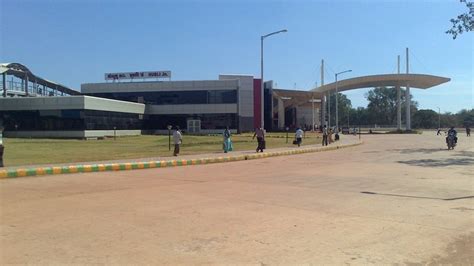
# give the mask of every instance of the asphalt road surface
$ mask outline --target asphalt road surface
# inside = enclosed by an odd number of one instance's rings
[[[444,138],[426,131],[423,135],[383,135],[363,136],[364,145],[341,150],[229,163],[172,168],[7,179],[0,182],[0,264],[157,264],[224,263],[281,264],[298,263],[329,264],[433,263],[474,264],[474,148],[472,139],[460,135],[459,145],[452,151],[447,151]]]

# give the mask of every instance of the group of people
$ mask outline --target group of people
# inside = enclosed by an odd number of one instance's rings
[[[456,129],[455,131],[454,127],[450,127],[450,129],[444,133],[446,134],[444,135],[449,135],[450,131],[452,134],[453,130],[457,135]],[[470,134],[471,130],[469,126],[466,126],[465,130],[466,132],[466,136],[469,137],[470,137]],[[438,128],[437,131],[437,135],[441,135],[442,128]]]
[[[265,130],[260,127],[255,129],[252,139],[257,139],[257,143],[256,152],[263,152],[266,147],[265,136]],[[182,133],[178,125],[174,129],[172,137],[173,138],[174,150],[173,155],[178,156],[180,152],[180,147],[183,141]],[[224,153],[226,153],[233,150],[233,144],[231,136],[232,136],[230,129],[227,126],[223,132],[223,149]],[[332,142],[332,130],[324,126],[322,129],[322,134],[323,138],[322,141],[322,145],[325,146]],[[295,138],[293,143],[299,147],[301,146],[305,134],[302,129],[298,127],[295,132]]]
[[[176,126],[173,132],[173,138],[174,150],[173,154],[174,156],[178,156],[180,152],[180,147],[183,141],[182,133],[179,126]],[[223,149],[225,153],[226,153],[233,150],[233,145],[231,139],[231,132],[227,126],[223,133]]]
[[[454,142],[456,145],[458,140],[457,133],[457,132],[454,127],[450,127],[448,131],[445,132],[446,138],[446,143],[448,143],[449,138],[452,137],[454,141]],[[471,131],[469,126],[466,126],[466,136],[469,137],[470,137],[470,131]],[[441,135],[441,130],[442,129],[438,128],[437,133],[437,135]],[[449,147],[449,144],[448,145]]]

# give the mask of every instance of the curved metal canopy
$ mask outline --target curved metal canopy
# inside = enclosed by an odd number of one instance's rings
[[[15,76],[24,80],[26,75],[29,81],[34,81],[38,84],[46,86],[50,88],[58,89],[58,91],[63,92],[69,95],[77,95],[81,94],[77,91],[55,82],[51,81],[45,79],[35,75],[25,66],[19,63],[0,63],[0,74],[6,73],[6,74]]]
[[[374,75],[352,78],[338,81],[338,92],[348,90],[366,88],[388,86],[386,87],[407,86],[414,88],[427,89],[450,81],[450,78],[421,74],[382,74],[378,75]],[[313,89],[313,91],[322,93],[334,90],[336,89],[336,83],[332,83]]]

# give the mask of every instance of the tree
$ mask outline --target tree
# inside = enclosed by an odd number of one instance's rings
[[[458,125],[459,123],[456,115],[449,112],[445,112],[447,113],[441,114],[441,127],[444,128],[449,128],[449,127]]]
[[[369,119],[368,124],[391,125],[395,125],[397,122],[397,104],[396,106],[397,98],[397,92],[395,88],[378,87],[366,93],[366,97],[369,102],[368,107]],[[405,90],[401,89],[401,101],[402,109],[405,105],[406,100],[405,97]],[[418,103],[414,101],[411,101],[411,113],[413,114],[416,112]],[[405,116],[402,114],[402,121],[405,121]],[[413,99],[412,95],[410,98]]]
[[[364,126],[366,125],[373,124],[369,119],[369,114],[367,108],[361,107],[356,108],[358,109],[351,109],[350,114],[350,124],[353,125],[359,126],[360,125]]]
[[[452,28],[446,31],[447,34],[451,34],[454,40],[455,39],[456,39],[458,35],[463,33],[464,32],[474,31],[474,2],[469,1],[465,0],[460,0],[461,3],[465,3],[466,6],[469,10],[469,12],[464,13],[457,16],[457,18],[454,18],[450,20],[452,24]]]
[[[338,94],[338,109],[339,125],[341,126],[345,124],[347,124],[347,119],[350,112],[352,108],[351,102],[347,97],[346,95],[339,93]],[[330,97],[330,103],[331,121],[330,125],[335,125],[336,117],[335,119],[336,109],[336,96],[337,95],[333,94]]]
[[[413,120],[412,124],[413,128],[426,128],[424,129],[433,128],[437,128],[438,126],[438,118],[439,120],[438,114],[434,111],[430,109],[423,109],[415,112],[413,116]]]
[[[474,126],[474,109],[469,110],[465,109],[462,110],[456,114],[459,125],[460,124],[459,126],[467,127],[467,126],[471,127]]]

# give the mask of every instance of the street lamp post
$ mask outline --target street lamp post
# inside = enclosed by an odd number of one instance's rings
[[[287,32],[286,28],[282,30],[274,32],[261,36],[261,82],[260,86],[261,90],[260,96],[261,94],[261,122],[260,124],[262,129],[264,129],[264,73],[263,75],[264,66],[263,55],[264,47],[263,43],[264,39],[272,35],[274,35],[280,33]]]
[[[436,107],[438,108],[438,129],[440,129],[440,107]]]
[[[336,133],[340,132],[339,131],[338,120],[338,75],[349,72],[353,71],[351,70],[347,70],[335,74],[335,91],[336,95],[335,99],[336,117]]]
[[[314,91],[312,94],[312,101],[311,99],[312,105],[312,123],[311,132],[314,132],[315,123],[314,104]]]

